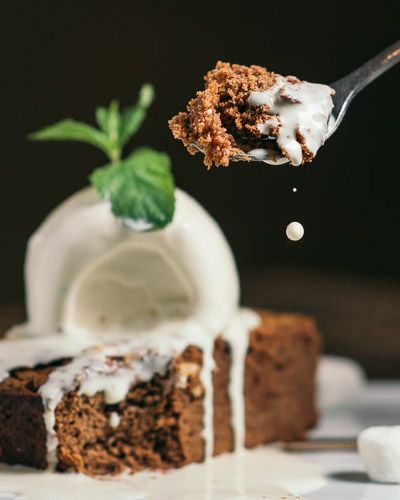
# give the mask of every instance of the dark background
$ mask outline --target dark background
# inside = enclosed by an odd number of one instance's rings
[[[327,351],[357,357],[373,376],[400,376],[400,162],[399,158],[400,64],[371,85],[356,98],[338,131],[324,146],[313,163],[299,167],[239,163],[206,171],[200,155],[193,157],[172,136],[166,124],[203,85],[202,77],[218,60],[247,64],[258,64],[283,74],[291,74],[313,82],[329,83],[345,75],[400,38],[398,2],[380,2],[371,9],[357,2],[270,3],[266,2],[154,2],[83,0],[56,1],[4,0],[0,2],[1,92],[1,120],[0,245],[0,296],[5,324],[20,315],[23,298],[23,261],[26,241],[48,212],[68,196],[85,185],[92,170],[106,161],[101,152],[87,145],[59,143],[28,143],[26,134],[67,116],[94,123],[94,108],[118,97],[122,105],[132,104],[143,81],[154,83],[158,97],[133,145],[147,144],[170,153],[177,184],[198,199],[221,224],[236,256],[243,283],[243,302],[280,309],[301,310],[315,314],[325,336]],[[284,227],[294,219],[304,223],[305,237],[296,244],[286,239]]]

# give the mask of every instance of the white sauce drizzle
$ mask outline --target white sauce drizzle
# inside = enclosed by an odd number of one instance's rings
[[[286,234],[288,238],[292,241],[299,241],[304,235],[304,228],[302,224],[298,222],[294,221],[289,224],[286,229]]]
[[[328,127],[328,121],[333,105],[331,95],[335,92],[331,88],[325,85],[308,83],[304,81],[299,83],[290,83],[284,77],[279,77],[273,86],[266,90],[258,92],[252,91],[248,99],[249,105],[255,107],[262,105],[267,105],[271,114],[279,116],[279,124],[277,119],[274,115],[264,123],[257,126],[260,132],[267,136],[270,132],[271,128],[279,125],[277,138],[278,144],[291,164],[296,166],[302,164],[303,156],[301,146],[297,139],[297,132],[304,137],[306,146],[314,156],[324,143]],[[277,164],[273,160],[269,163]]]
[[[249,332],[260,324],[261,320],[258,314],[251,310],[247,309],[242,309],[238,314],[227,330],[223,337],[230,344],[231,352],[230,374],[228,391],[231,404],[231,423],[234,434],[234,449],[237,450],[244,448],[245,438],[245,410],[244,393],[245,371],[245,361],[248,349],[249,341]]]
[[[214,427],[213,423],[214,411],[213,399],[214,389],[213,384],[214,358],[214,341],[211,337],[207,342],[203,344],[203,364],[200,373],[200,380],[203,386],[205,392],[203,402],[203,430],[202,435],[205,445],[205,459],[209,459],[213,456],[214,446]]]
[[[147,343],[145,348],[130,346],[129,350],[134,351],[135,357],[127,366],[120,366],[116,361],[110,365],[106,362],[108,356],[123,356],[127,354],[127,345],[114,346],[98,345],[87,349],[79,355],[73,358],[71,362],[54,370],[44,385],[39,389],[39,393],[42,397],[45,411],[44,418],[47,431],[47,440],[48,462],[53,469],[57,463],[57,453],[58,439],[55,427],[55,410],[65,394],[79,387],[79,393],[90,397],[99,392],[104,392],[105,404],[117,404],[125,398],[129,390],[130,386],[140,381],[145,382],[151,380],[156,373],[164,375],[171,359],[176,352],[169,346],[161,343],[157,346]]]
[[[114,429],[118,427],[120,423],[120,417],[118,413],[116,412],[112,412],[110,415],[109,419],[109,423],[110,427]]]
[[[47,363],[65,357],[74,357],[70,363],[56,368],[50,375],[47,381],[39,390],[45,410],[44,417],[47,433],[48,464],[53,469],[57,464],[57,452],[58,440],[55,428],[55,410],[65,394],[79,387],[79,393],[89,397],[103,391],[106,404],[117,404],[125,398],[131,386],[140,381],[149,381],[156,373],[164,375],[172,358],[178,355],[189,345],[194,345],[203,351],[203,364],[200,371],[200,378],[205,394],[203,402],[203,436],[205,444],[205,458],[212,458],[214,445],[213,400],[214,342],[218,332],[212,335],[194,322],[163,326],[141,335],[112,344],[103,344],[101,336],[93,337],[75,334],[26,339],[20,338],[2,341],[2,357],[0,361],[0,373],[5,377],[12,368],[25,366],[32,367],[38,364]],[[244,378],[244,362],[247,351],[250,331],[260,323],[258,315],[253,311],[244,309],[237,312],[228,324],[223,338],[231,345],[231,360],[229,392],[231,404],[231,418],[234,437],[235,449],[243,448],[245,435]],[[133,352],[134,358],[126,365],[121,366],[116,362],[111,364],[107,363],[107,358],[127,356]]]

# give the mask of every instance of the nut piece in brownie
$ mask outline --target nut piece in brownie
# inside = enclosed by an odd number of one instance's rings
[[[122,402],[112,405],[106,404],[102,392],[91,397],[80,395],[78,390],[67,392],[56,409],[56,431],[59,444],[57,450],[57,470],[71,470],[91,475],[117,474],[128,468],[133,473],[143,469],[169,469],[204,460],[203,417],[204,390],[199,375],[203,360],[202,351],[196,347],[188,346],[181,355],[173,359],[165,375],[155,375],[151,381],[133,385]],[[245,445],[250,448],[261,444],[279,440],[303,439],[308,428],[315,424],[316,416],[314,405],[314,375],[321,342],[319,334],[312,319],[304,315],[260,312],[262,324],[250,333],[248,351],[244,368],[245,374],[244,400],[245,404]],[[38,390],[55,368],[55,364],[32,369],[22,368],[14,370],[0,385],[0,461],[12,464],[22,464],[44,469],[48,466],[43,402]],[[230,345],[220,337],[215,341],[214,352],[215,367],[213,375],[214,431],[214,455],[234,450],[234,438],[231,423],[231,402],[229,398],[229,381],[231,364]]]
[[[209,168],[213,164],[227,166],[236,155],[241,155],[240,159],[249,160],[244,153],[256,155],[265,150],[272,150],[284,157],[294,165],[298,165],[313,159],[319,147],[324,143],[328,121],[333,104],[330,96],[335,92],[328,86],[303,82],[292,76],[284,77],[259,66],[248,66],[218,62],[215,69],[205,75],[205,90],[197,92],[197,96],[188,103],[187,112],[181,112],[169,121],[169,125],[175,138],[182,140],[190,153],[195,155],[200,149],[205,153],[204,162]]]

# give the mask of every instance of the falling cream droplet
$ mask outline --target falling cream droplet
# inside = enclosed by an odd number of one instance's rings
[[[304,233],[304,229],[302,225],[298,222],[292,222],[287,226],[286,230],[286,234],[289,239],[293,241],[297,241],[301,239],[303,237]]]
[[[295,186],[293,189],[293,192],[297,192],[297,188]]]

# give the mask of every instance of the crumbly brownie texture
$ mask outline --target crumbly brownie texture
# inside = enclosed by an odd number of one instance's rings
[[[306,439],[306,431],[316,424],[318,416],[314,406],[315,388],[314,389],[316,364],[322,347],[321,340],[313,319],[305,315],[297,314],[281,314],[259,311],[262,318],[262,323],[259,328],[251,332],[248,354],[246,358],[245,375],[246,433],[245,445],[249,448],[268,442]]]
[[[156,375],[151,381],[132,386],[124,401],[115,405],[106,405],[101,392],[92,397],[80,396],[76,390],[66,394],[56,410],[56,429],[59,441],[58,454],[58,470],[71,470],[91,475],[117,474],[127,468],[134,472],[144,469],[166,469],[179,467],[192,462],[201,462],[204,458],[204,442],[202,436],[204,391],[199,378],[203,352],[190,345],[179,357],[173,360],[165,376]],[[304,438],[307,429],[315,424],[316,414],[314,407],[314,376],[317,358],[320,350],[320,337],[311,318],[301,315],[277,314],[262,312],[262,326],[251,332],[245,370],[246,446],[251,447],[272,441]],[[46,432],[43,417],[44,408],[38,390],[54,369],[54,365],[15,370],[0,386],[0,461],[12,464],[23,464],[43,469],[47,467]],[[230,422],[230,404],[228,392],[230,357],[230,346],[220,338],[215,343],[214,355],[216,366],[213,376],[214,390],[214,455],[233,450],[233,434]],[[119,415],[120,423],[115,429],[110,424],[110,416],[114,411]]]
[[[204,163],[209,168],[213,163],[217,166],[228,166],[230,158],[251,149],[265,146],[265,142],[256,125],[264,123],[274,115],[280,124],[279,116],[269,113],[269,106],[265,105],[252,108],[248,103],[248,99],[252,91],[263,91],[273,86],[280,75],[259,66],[248,66],[218,62],[215,69],[207,73],[205,77],[205,90],[197,92],[196,97],[190,101],[187,107],[187,112],[181,112],[168,122],[175,138],[181,139],[191,154],[199,153],[199,149],[192,145],[197,144],[204,152]],[[313,154],[307,149],[302,136],[298,134],[298,140],[302,146],[303,156],[303,162],[312,160]],[[277,147],[273,138],[277,136],[278,127],[270,127],[268,143],[269,147]],[[298,79],[292,76],[288,76],[283,79],[290,83],[300,83]],[[280,96],[285,99],[284,92]],[[282,150],[283,155],[289,156]]]

